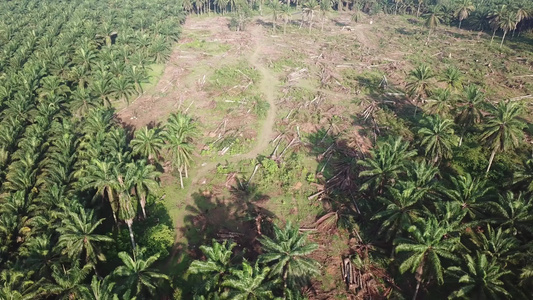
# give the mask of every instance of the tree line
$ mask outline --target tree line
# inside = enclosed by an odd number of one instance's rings
[[[440,24],[456,25],[460,28],[465,27],[472,30],[490,31],[492,35],[491,44],[497,32],[502,32],[502,45],[508,33],[514,34],[532,29],[533,7],[530,1],[520,0],[430,0],[354,0],[350,1],[332,0],[257,1],[233,0],[224,1],[198,0],[194,1],[184,0],[183,5],[184,10],[189,13],[204,14],[212,12],[224,14],[228,12],[238,14],[239,20],[243,18],[242,13],[249,14],[253,10],[263,13],[263,7],[267,7],[272,12],[274,31],[279,18],[283,20],[284,30],[294,14],[301,9],[302,24],[305,18],[311,28],[314,16],[319,16],[324,20],[328,12],[332,10],[352,12],[354,21],[360,20],[360,12],[372,15],[380,13],[412,15],[418,17],[424,17],[428,28],[433,29]]]

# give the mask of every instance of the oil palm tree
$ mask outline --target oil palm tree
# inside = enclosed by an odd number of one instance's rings
[[[459,98],[459,104],[457,108],[456,123],[462,127],[461,136],[459,143],[459,146],[461,146],[464,135],[467,129],[480,122],[482,118],[482,110],[485,105],[484,99],[484,95],[478,87],[474,85],[470,85],[465,88],[463,92],[463,96]]]
[[[136,214],[133,206],[133,202],[129,193],[129,191],[131,188],[130,186],[126,186],[122,181],[122,179],[118,179],[121,181],[121,186],[120,191],[118,194],[119,206],[119,210],[118,217],[126,223],[128,227],[131,242],[132,246],[132,250],[135,251],[136,245],[133,228],[132,229],[134,219]]]
[[[183,181],[183,174],[188,178],[188,171],[192,158],[193,148],[191,142],[196,133],[197,129],[195,124],[191,118],[186,115],[181,113],[171,114],[164,129],[163,135],[167,143],[166,146],[168,150],[168,154],[173,166],[177,167],[180,177],[180,184],[182,188],[184,188]]]
[[[394,187],[390,187],[387,189],[388,193],[384,197],[380,196],[377,199],[384,204],[384,208],[380,211],[373,215],[372,220],[378,220],[380,228],[379,234],[385,234],[387,240],[394,240],[402,230],[409,227],[425,214],[422,208],[422,201],[428,189],[420,189],[416,187],[414,182],[402,182]]]
[[[419,222],[409,228],[410,238],[399,238],[395,241],[397,253],[407,252],[407,256],[400,265],[399,269],[401,273],[409,272],[416,272],[417,285],[412,299],[416,299],[418,294],[421,283],[425,280],[429,282],[432,278],[436,279],[438,284],[443,284],[444,281],[443,276],[444,271],[442,260],[445,259],[453,261],[458,261],[458,257],[455,251],[461,244],[459,238],[449,234],[446,227],[437,221],[434,217]]]
[[[440,81],[446,83],[449,89],[458,90],[462,88],[463,76],[459,69],[453,66],[448,66],[445,70],[440,79]]]
[[[30,300],[38,298],[40,294],[39,288],[41,282],[35,282],[29,279],[27,274],[19,271],[6,269],[1,271],[0,276],[0,299],[11,300]]]
[[[94,211],[90,210],[81,209],[77,212],[66,212],[61,225],[56,229],[60,234],[57,246],[63,249],[63,252],[67,254],[71,259],[77,259],[83,255],[84,262],[96,264],[98,260],[103,261],[105,260],[105,256],[100,250],[98,244],[107,243],[114,241],[110,237],[94,233],[104,220],[104,219],[95,220]]]
[[[493,206],[494,214],[493,221],[503,228],[510,231],[514,235],[522,235],[525,233],[533,233],[533,199],[521,193],[515,195],[510,190],[505,193],[500,195],[497,202]]]
[[[420,144],[424,149],[425,155],[431,157],[436,165],[439,161],[439,160],[451,158],[453,153],[452,146],[454,146],[456,138],[454,134],[453,125],[453,121],[449,119],[442,119],[439,115],[428,116],[421,120],[422,128],[417,132],[421,137]]]
[[[449,88],[441,89],[443,88],[438,88],[433,91],[431,95],[427,101],[425,107],[426,111],[431,112],[438,115],[443,118],[449,115],[449,112],[452,105],[452,94]]]
[[[134,83],[135,87],[136,90],[138,94],[142,94],[143,92],[142,85],[140,85],[144,82],[146,82],[148,77],[145,69],[139,66],[130,66],[132,67],[127,67],[125,71],[125,76],[128,76],[130,80]]]
[[[486,173],[490,171],[494,157],[497,152],[504,152],[509,151],[517,147],[522,139],[523,133],[522,129],[526,127],[525,122],[520,119],[520,117],[523,111],[523,107],[515,102],[506,102],[502,101],[496,106],[492,106],[488,120],[482,131],[481,140],[492,151]]]
[[[512,273],[508,270],[504,270],[494,259],[488,259],[486,255],[477,252],[475,258],[468,254],[465,255],[466,269],[456,266],[449,267],[450,274],[456,278],[461,286],[458,290],[451,293],[451,298],[486,299],[499,299],[502,297],[507,298],[512,297],[504,286],[503,277]]]
[[[224,294],[223,297],[229,299],[255,300],[274,299],[274,296],[272,292],[272,282],[268,281],[267,276],[270,271],[269,267],[260,267],[257,260],[253,267],[247,261],[243,261],[241,269],[231,269],[229,274],[224,280],[221,285],[225,287],[229,288],[229,292]]]
[[[322,20],[321,27],[321,32],[323,32],[324,28],[324,24],[327,18],[327,14],[331,9],[332,3],[331,5],[331,0],[321,0],[319,5],[319,9]]]
[[[504,32],[500,46],[500,48],[502,47],[507,33],[510,31],[515,30],[518,23],[516,13],[508,11],[506,11],[508,12],[501,16],[498,22],[498,25],[500,29]]]
[[[84,184],[85,182],[83,189],[96,189],[95,197],[98,195],[104,199],[107,195],[107,199],[110,205],[115,223],[118,223],[117,216],[119,206],[117,197],[115,196],[120,185],[117,178],[117,165],[113,162],[101,161],[94,159],[89,165],[83,178]]]
[[[154,158],[158,158],[161,151],[164,145],[163,139],[159,131],[153,128],[151,129],[145,126],[140,129],[135,131],[135,137],[131,140],[130,145],[133,151],[133,154],[140,155],[148,158],[151,163]]]
[[[472,11],[476,10],[475,9],[474,5],[473,5],[471,0],[461,0],[463,1],[459,2],[454,14],[454,15],[459,21],[458,29],[462,28],[461,27],[462,21],[468,17]]]
[[[440,6],[435,6],[427,15],[425,25],[428,29],[428,34],[426,42],[427,46],[430,40],[431,33],[436,30],[437,27],[443,22],[442,13],[440,10]]]
[[[114,300],[119,298],[113,291],[113,289],[117,282],[113,282],[109,275],[103,279],[99,279],[95,274],[91,281],[90,287],[87,292],[82,299],[91,300]]]
[[[442,190],[447,200],[457,202],[461,207],[470,216],[471,220],[475,220],[484,215],[485,211],[491,207],[487,206],[486,198],[492,188],[486,186],[486,181],[472,178],[471,174],[467,174],[464,176],[451,177],[451,187]]]
[[[289,22],[292,15],[290,11],[290,4],[288,3],[281,5],[281,9],[280,13],[284,23],[283,28],[284,34],[286,34],[286,29],[287,25]]]
[[[259,261],[266,264],[271,265],[270,277],[279,276],[283,280],[285,288],[290,287],[301,287],[306,285],[308,280],[309,276],[321,274],[319,270],[320,266],[316,261],[305,256],[318,249],[318,245],[314,243],[307,243],[307,234],[300,234],[298,226],[294,226],[289,220],[284,229],[280,229],[275,224],[273,228],[274,234],[273,238],[262,236],[259,240],[262,246],[263,254],[260,255]]]
[[[54,295],[56,299],[66,300],[69,299],[80,299],[88,292],[88,288],[84,283],[85,280],[94,267],[92,264],[86,264],[80,267],[78,261],[77,261],[68,269],[56,265],[52,267],[53,271],[51,275],[53,279],[53,283],[43,285],[43,288],[45,295]]]
[[[420,161],[415,161],[411,166],[407,168],[408,179],[412,181],[418,189],[422,189],[426,188],[430,191],[434,188],[435,178],[439,173],[439,168],[425,160]]]
[[[200,249],[206,258],[205,262],[201,260],[196,260],[192,262],[189,268],[189,272],[193,274],[198,274],[202,276],[203,284],[203,289],[202,293],[220,292],[221,284],[225,276],[230,273],[231,267],[232,250],[237,244],[224,241],[222,244],[212,240],[212,246],[201,245]]]
[[[307,17],[307,20],[309,24],[309,32],[310,34],[311,30],[313,23],[313,19],[315,14],[320,8],[320,4],[315,0],[307,0],[302,6],[302,17],[305,16]]]
[[[116,268],[112,273],[116,278],[120,278],[121,282],[119,290],[124,291],[130,290],[133,295],[142,298],[146,297],[149,295],[154,296],[159,286],[161,286],[161,281],[168,281],[169,279],[167,275],[161,273],[156,269],[149,267],[156,262],[159,257],[158,253],[145,259],[142,254],[142,250],[136,249],[138,250],[134,250],[136,254],[135,257],[131,257],[127,252],[119,252],[118,255],[122,262],[122,265]]]
[[[512,184],[524,188],[522,189],[528,193],[533,193],[533,158],[525,160],[515,173],[514,172],[513,177]]]
[[[500,227],[496,229],[489,225],[487,225],[483,232],[470,232],[470,239],[478,248],[480,253],[484,254],[491,259],[495,260],[503,266],[510,264],[517,264],[520,260],[520,250],[519,252],[520,241],[506,230],[504,230]]]
[[[508,9],[507,5],[502,5],[498,7],[498,9],[492,11],[488,16],[490,25],[493,30],[493,33],[491,39],[491,45],[493,41],[496,33],[496,32],[500,27],[500,22],[503,18],[504,16],[508,14]]]
[[[116,99],[122,100],[128,104],[129,104],[129,98],[134,92],[134,86],[128,77],[124,76],[118,76],[120,77],[113,78],[111,81],[111,91]]]
[[[282,3],[279,1],[271,1],[269,5],[272,11],[272,18],[273,32],[276,33],[276,23],[279,17],[279,14],[282,9]]]
[[[379,142],[378,142],[375,148],[369,151],[371,156],[357,162],[357,163],[365,168],[365,170],[360,172],[359,176],[364,177],[369,177],[362,185],[360,189],[361,191],[371,189],[372,191],[376,191],[380,194],[384,186],[390,183],[405,171],[405,164],[408,159],[416,155],[416,151],[412,150],[408,150],[409,143],[404,141],[400,138]]]
[[[431,80],[434,76],[429,66],[425,65],[420,65],[409,73],[408,81],[406,86],[408,95],[409,95],[415,104],[416,108],[419,108],[416,103],[428,95],[431,89],[432,84]],[[415,110],[415,116],[416,114],[416,109]]]
[[[146,199],[149,192],[155,192],[159,186],[158,182],[156,180],[160,175],[161,173],[157,171],[153,165],[147,165],[145,160],[138,160],[127,165],[127,172],[125,178],[127,186],[135,188],[135,193],[139,201],[142,210],[143,216],[146,220],[146,210],[145,212]]]

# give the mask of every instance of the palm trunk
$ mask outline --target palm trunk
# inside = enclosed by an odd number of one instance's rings
[[[417,299],[418,294],[419,290],[422,280],[422,276],[425,259],[425,256],[424,258],[418,268],[417,268],[415,276],[417,281],[417,285],[412,299],[415,300]]]
[[[283,274],[282,276],[284,288],[283,291],[283,298],[285,299],[287,288],[287,281],[288,273],[287,266],[285,266],[283,270]]]
[[[458,144],[459,148],[462,144],[462,143],[465,131],[463,130],[461,134],[459,143]]]
[[[395,15],[397,15],[398,11],[398,3],[396,0],[395,5]]]
[[[504,33],[501,41],[500,48],[502,48],[503,44],[504,41],[507,33],[507,31],[504,31]]]
[[[487,174],[490,171],[492,163],[493,163],[493,160],[496,153],[496,149],[494,149],[491,154],[491,156],[489,160],[489,164],[487,169],[486,172]]]
[[[491,43],[490,44],[492,45],[495,35],[495,34],[497,30],[498,29],[494,29],[493,34],[491,38]]]
[[[134,234],[132,228],[133,220],[131,219],[127,219],[129,220],[125,220],[125,221],[128,226],[130,237],[131,242],[132,244],[133,250],[135,250],[136,244],[135,245]]]
[[[146,196],[145,194],[140,192],[138,186],[135,187],[135,193],[136,191],[137,195],[140,199],[140,203],[143,215],[143,219],[146,219],[145,204],[146,206]]]
[[[420,15],[420,9],[421,5],[420,0],[419,1],[417,11],[417,17],[421,16]]]
[[[182,170],[180,169],[181,170],[177,170],[179,171],[180,183],[181,189],[184,189],[183,179]]]
[[[413,300],[416,300],[419,290],[421,283],[420,279],[419,281],[418,279],[417,284],[414,296],[413,295]]]
[[[459,23],[458,28],[460,29],[461,28],[462,20],[459,20]]]
[[[117,224],[118,224],[116,213],[116,210],[114,204],[113,192],[112,191],[109,187],[106,188],[108,196],[108,200],[110,204],[112,212],[113,217],[116,225]]]

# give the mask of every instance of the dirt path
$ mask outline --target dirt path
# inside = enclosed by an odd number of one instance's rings
[[[201,180],[205,178],[207,174],[215,169],[218,164],[225,162],[234,163],[246,159],[253,159],[266,150],[273,135],[277,109],[275,101],[276,97],[275,92],[279,84],[278,80],[267,67],[260,61],[261,51],[266,45],[265,36],[266,34],[261,26],[254,24],[250,31],[252,40],[255,42],[253,54],[248,59],[249,63],[255,67],[261,74],[261,80],[258,84],[259,91],[263,95],[265,100],[269,103],[269,110],[260,130],[256,138],[256,145],[247,153],[236,155],[230,158],[218,158],[214,161],[202,164],[197,167],[196,172],[191,179],[191,183],[187,191],[186,199],[190,198],[193,192],[197,190],[199,185],[203,184]]]
[[[352,30],[355,34],[357,38],[357,40],[361,43],[363,47],[366,47],[370,49],[374,49],[376,48],[376,44],[375,42],[370,40],[368,37],[370,35],[369,31],[371,31],[368,29],[372,28],[372,25],[366,24],[358,24],[354,26],[352,26]]]

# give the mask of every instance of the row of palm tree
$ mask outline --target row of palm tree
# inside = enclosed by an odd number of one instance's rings
[[[465,77],[457,68],[448,67],[440,74],[433,73],[430,67],[422,65],[408,73],[405,102],[395,98],[396,105],[376,104],[373,110],[364,110],[362,120],[372,119],[376,127],[377,142],[368,153],[360,153],[360,149],[345,150],[351,131],[335,133],[334,139],[341,139],[330,146],[332,154],[326,155],[334,179],[325,178],[326,200],[332,207],[337,225],[349,229],[361,248],[370,249],[370,262],[386,269],[395,282],[389,282],[390,289],[404,297],[420,299],[433,295],[454,298],[524,298],[531,287],[531,255],[521,250],[530,248],[533,192],[532,188],[531,147],[524,143],[526,124],[524,103],[510,100],[491,102],[479,86],[465,83]],[[393,119],[401,119],[405,127],[399,131]],[[354,265],[361,261],[361,254],[356,254],[353,259]],[[414,274],[409,281],[405,274]],[[336,184],[345,180],[351,184]]]
[[[526,123],[521,119],[525,108],[519,102],[501,101],[495,105],[487,102],[483,93],[480,88],[474,85],[463,86],[461,73],[455,68],[451,67],[446,69],[439,81],[446,83],[448,87],[433,89],[435,76],[427,65],[421,65],[410,72],[408,82],[406,86],[409,96],[415,104],[425,103],[428,111],[433,111],[437,115],[427,117],[421,121],[421,128],[418,132],[422,138],[420,142],[425,148],[426,155],[431,154],[436,162],[443,158],[451,158],[452,148],[455,144],[461,146],[464,134],[475,126],[481,126],[481,131],[479,137],[480,143],[486,145],[491,151],[487,172],[489,172],[496,153],[511,151],[518,146],[523,136],[522,130],[526,127]],[[454,121],[448,118],[454,105],[455,121],[461,133],[461,138],[457,142],[454,133]],[[484,124],[480,124],[482,119],[488,120]],[[456,93],[462,89],[461,94]],[[418,107],[416,104],[415,113]]]
[[[141,130],[134,133],[123,129],[115,118],[111,105],[114,100],[126,101],[143,92],[151,64],[165,62],[170,54],[172,44],[177,40],[184,15],[181,7],[169,1],[157,1],[149,5],[145,2],[134,0],[119,3],[103,0],[77,0],[66,3],[26,0],[16,3],[0,2],[0,254],[0,299],[118,299],[148,298],[160,293],[159,286],[169,286],[168,277],[149,267],[159,259],[153,248],[145,252],[142,243],[147,240],[146,231],[137,227],[137,222],[152,223],[159,218],[151,213],[151,207],[155,205],[160,165],[155,157],[146,149]],[[175,153],[170,137],[164,137],[153,147]],[[144,128],[145,133],[156,132],[174,134],[182,123],[167,130]],[[188,147],[189,167],[192,135],[180,141]],[[175,165],[184,168],[182,160]]]
[[[428,40],[432,32],[443,22],[450,23],[449,16],[453,13],[453,15],[459,22],[458,26],[461,27],[463,20],[467,20],[472,14],[472,20],[470,27],[481,30],[490,28],[492,30],[491,45],[497,32],[500,29],[503,33],[500,45],[502,47],[506,37],[509,32],[513,32],[513,37],[517,28],[522,30],[527,29],[526,24],[532,15],[533,9],[530,4],[525,2],[511,3],[496,1],[488,5],[479,3],[480,10],[476,10],[476,7],[471,0],[462,0],[458,5],[454,11],[452,11],[445,6],[439,4],[428,9],[426,16],[426,25],[429,29]]]
[[[300,289],[308,284],[310,277],[320,275],[319,264],[314,260],[306,257],[318,248],[317,243],[307,243],[307,234],[300,234],[298,226],[288,222],[283,230],[274,224],[273,231],[273,237],[263,236],[260,240],[262,253],[255,262],[250,262],[235,255],[234,250],[236,243],[225,241],[221,244],[213,239],[212,246],[202,245],[200,248],[206,260],[194,260],[189,267],[188,272],[196,276],[190,279],[194,287],[193,294],[197,297],[204,297],[208,299],[219,297],[223,299],[278,299],[277,295],[287,298],[299,293]]]

